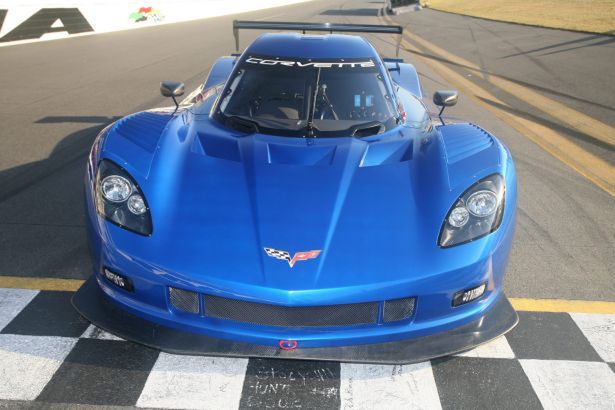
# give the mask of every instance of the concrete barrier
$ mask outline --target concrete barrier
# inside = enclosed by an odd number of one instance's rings
[[[158,0],[151,1],[119,0],[81,0],[65,1],[35,0],[0,0],[0,46],[12,45],[27,42],[50,40],[78,35],[85,35],[137,28],[155,25],[173,23],[267,8],[302,2],[307,0]]]

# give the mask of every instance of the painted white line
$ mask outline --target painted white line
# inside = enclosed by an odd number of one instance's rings
[[[431,366],[429,362],[410,365],[381,365],[349,364],[341,363],[341,370],[340,393],[342,409],[440,409],[441,405]]]
[[[118,337],[99,328],[91,324],[85,331],[80,338],[96,339],[103,340],[108,340],[123,341],[124,339]]]
[[[0,288],[0,331],[18,315],[24,307],[28,305],[33,298],[38,294],[39,291],[22,289],[6,289]]]
[[[596,351],[605,362],[615,362],[615,314],[595,314],[571,313],[570,315],[589,341]]]
[[[456,355],[462,357],[485,358],[493,358],[514,359],[515,357],[514,353],[509,345],[505,336],[502,336],[486,344],[481,345],[474,349],[464,353]]]
[[[606,363],[572,361],[530,360],[519,360],[545,410],[555,409],[559,410],[568,409],[615,409],[615,374]]]
[[[0,399],[7,400],[34,400],[40,393],[74,346],[78,339],[58,337],[12,335],[0,335]]]
[[[148,378],[137,404],[140,407],[148,407],[216,409],[225,409],[238,408],[247,367],[248,359],[219,358],[196,356],[183,356],[161,353]]]

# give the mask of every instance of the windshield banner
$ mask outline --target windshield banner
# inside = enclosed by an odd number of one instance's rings
[[[260,58],[251,57],[244,61],[247,63],[274,66],[276,65],[292,67],[301,67],[324,68],[343,68],[347,67],[352,68],[364,68],[375,67],[373,60],[361,61],[346,61],[324,62],[316,62],[312,61],[306,62],[287,60],[260,59]]]

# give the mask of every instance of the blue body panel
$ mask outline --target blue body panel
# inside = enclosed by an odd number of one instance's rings
[[[385,60],[385,65],[389,71],[392,80],[402,88],[410,92],[420,99],[423,98],[421,87],[417,71],[413,65],[401,62],[393,62]]]
[[[212,67],[208,76],[204,84],[204,89],[209,89],[217,85],[225,83],[230,73],[237,58],[229,56],[225,56],[218,59]]]
[[[95,143],[86,180],[86,209],[95,274],[103,291],[122,307],[139,316],[163,325],[221,338],[272,345],[287,339],[297,340],[302,347],[333,346],[391,341],[433,334],[471,322],[489,310],[499,298],[515,225],[516,201],[516,176],[510,152],[492,135],[472,124],[432,125],[421,120],[426,114],[420,100],[420,85],[413,66],[406,65],[392,78],[402,89],[399,93],[411,121],[381,134],[359,139],[350,137],[306,139],[259,134],[245,134],[222,126],[208,115],[222,85],[233,67],[233,56],[218,60],[203,87],[203,100],[174,112],[155,110],[121,120],[104,130]],[[326,328],[287,328],[242,323],[177,312],[169,302],[168,286],[234,299],[285,306],[332,305],[417,297],[417,308],[410,319],[396,323]],[[495,173],[503,175],[506,183],[504,216],[500,227],[493,233],[469,243],[449,248],[438,247],[438,235],[446,215],[461,194],[478,180]],[[140,186],[152,211],[153,235],[140,236],[107,222],[97,214],[94,204],[94,186],[97,163],[105,157],[122,166]],[[344,57],[362,57],[374,47],[356,36],[329,36],[305,40],[301,35],[268,35],[260,37],[245,53],[337,57],[345,45]],[[316,259],[302,261],[291,268],[286,262],[270,257],[262,250],[267,247],[295,252],[316,249],[323,251]],[[450,304],[454,293],[487,282],[487,291],[481,299],[456,308]],[[104,267],[128,276],[135,283],[133,294],[113,286],[100,275]],[[306,45],[298,48],[288,37],[307,44],[329,42],[327,47]],[[143,142],[135,141],[131,133],[138,129]]]

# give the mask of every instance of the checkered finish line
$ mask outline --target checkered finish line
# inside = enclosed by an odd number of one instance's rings
[[[70,305],[71,292],[0,289],[0,404],[9,407],[27,406],[31,400],[46,405],[50,403],[108,405],[166,408],[208,408],[212,409],[261,408],[377,409],[416,408],[570,408],[615,409],[615,315],[570,313],[520,312],[519,326],[506,336],[464,354],[412,365],[375,365],[265,359],[242,359],[171,355],[119,339],[90,325]]]

